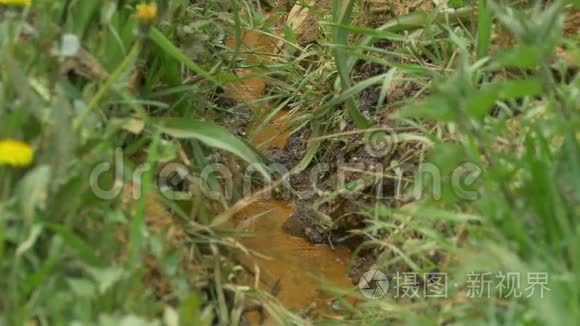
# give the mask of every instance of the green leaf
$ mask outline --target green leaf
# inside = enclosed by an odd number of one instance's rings
[[[347,101],[352,100],[355,96],[359,94],[365,89],[373,85],[386,82],[385,80],[389,81],[392,80],[392,75],[391,70],[389,72],[366,79],[348,88],[343,90],[339,95],[334,97],[328,102],[323,105],[319,110],[319,114],[327,113],[325,111]]]
[[[408,40],[408,38],[395,33],[390,32],[385,30],[371,29],[358,26],[354,25],[347,25],[337,24],[329,22],[324,22],[322,23],[330,27],[343,29],[346,31],[362,34],[373,37],[377,39],[386,39],[396,41],[404,41]]]
[[[118,267],[102,268],[92,268],[88,267],[87,270],[98,284],[98,290],[100,294],[103,294],[122,278],[124,271],[123,269]]]
[[[199,312],[201,304],[200,300],[197,294],[193,292],[183,300],[181,302],[179,309],[180,320],[182,325],[200,325],[200,319]]]
[[[292,28],[289,24],[284,24],[283,29],[284,39],[285,39],[289,42],[293,43],[297,43],[297,41],[296,37]]]
[[[53,270],[53,269],[57,262],[57,257],[51,256],[44,260],[41,266],[33,273],[29,276],[26,279],[23,283],[24,287],[23,288],[23,294],[28,295],[33,291],[43,284],[43,283]]]
[[[350,1],[346,2],[335,0],[333,2],[333,19],[335,23],[334,34],[334,39],[335,43],[334,50],[334,55],[338,73],[341,84],[341,88],[343,92],[351,88],[350,70],[348,67],[348,60],[347,49],[349,44],[348,39],[348,31],[338,26],[349,25],[353,9],[353,2]],[[357,104],[352,97],[348,97],[346,101],[345,106],[351,117],[359,128],[366,129],[372,126],[372,124],[360,111],[357,106]]]
[[[530,69],[536,67],[539,62],[541,58],[539,51],[536,48],[528,46],[522,46],[511,49],[505,50],[500,52],[496,55],[495,60],[498,63],[503,67],[514,67],[519,68]]]
[[[462,0],[449,0],[448,2],[448,6],[451,8],[459,8],[464,6],[464,1]]]
[[[378,103],[378,107],[382,107],[386,98],[388,94],[387,94],[390,88],[390,86],[394,78],[396,71],[397,73],[397,68],[391,68],[387,73],[383,81],[379,98]]]
[[[65,244],[72,250],[77,252],[81,257],[85,261],[90,263],[95,264],[100,260],[95,252],[96,249],[86,243],[82,238],[78,236],[70,230],[61,225],[46,222],[42,222],[43,226],[49,230],[61,236]]]
[[[522,97],[531,96],[536,96],[542,92],[542,86],[540,81],[536,79],[525,79],[521,80],[512,80],[497,82],[484,86],[474,94],[470,96],[466,105],[466,112],[475,118],[480,118],[488,114],[489,111],[493,106],[497,100],[509,100]]]
[[[473,14],[473,8],[469,6],[462,8],[460,8],[452,12],[438,12],[434,11],[430,13],[420,11],[416,11],[406,15],[395,17],[376,29],[377,33],[382,31],[394,33],[414,30],[425,26],[433,22],[447,22],[455,24],[463,19],[469,19]],[[358,43],[348,59],[348,72],[350,73],[354,67],[364,49],[371,46],[377,39],[372,35],[366,35]]]
[[[84,298],[89,298],[93,297],[96,291],[95,287],[92,281],[82,278],[70,278],[66,280],[68,284],[73,293],[78,296]]]
[[[466,160],[465,152],[461,144],[451,144],[443,143],[441,144],[436,144],[433,148],[429,156],[429,162],[435,164],[439,170],[442,175],[447,175],[452,173],[454,169],[458,167],[460,164]]]
[[[33,215],[35,208],[45,208],[48,183],[50,179],[51,172],[50,167],[46,165],[42,165],[29,172],[20,183],[18,191],[23,217],[24,219],[29,220]]]
[[[314,158],[321,144],[320,140],[314,141],[308,141],[306,151],[301,161],[292,169],[292,173],[295,174],[299,173],[305,170],[309,165]],[[322,127],[318,123],[313,126],[312,131],[312,138],[316,138],[322,134],[321,129]]]
[[[256,154],[248,145],[225,129],[218,126],[210,122],[197,120],[190,120],[174,118],[166,118],[157,120],[159,126],[161,131],[173,137],[180,139],[196,139],[208,146],[221,149],[229,152],[235,154],[249,163],[254,165],[261,174],[269,181],[270,177],[265,167],[261,162]]]
[[[495,88],[488,88],[480,90],[467,99],[469,100],[466,105],[466,112],[471,116],[475,118],[481,118],[488,114],[489,111],[493,106],[497,100],[499,91]]]
[[[172,57],[196,73],[215,84],[217,86],[221,85],[217,80],[212,77],[210,73],[204,70],[190,59],[165,36],[162,32],[155,28],[150,29],[150,35],[151,40],[155,43],[170,56]]]
[[[491,11],[488,6],[486,0],[479,0],[478,3],[478,18],[477,25],[478,23],[477,37],[477,58],[480,59],[487,56],[491,40],[492,26],[492,16]]]
[[[34,246],[38,238],[42,231],[42,226],[39,224],[37,224],[32,226],[30,233],[27,239],[19,245],[16,251],[16,255],[20,256]]]
[[[499,99],[508,100],[528,96],[536,96],[542,93],[542,83],[537,79],[524,79],[522,80],[512,80],[503,82],[496,84],[499,93],[498,94]]]
[[[396,115],[402,118],[422,118],[439,121],[455,121],[457,118],[457,113],[451,110],[446,100],[443,96],[432,96],[416,104],[411,104]]]

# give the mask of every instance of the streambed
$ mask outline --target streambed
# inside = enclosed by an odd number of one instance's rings
[[[293,210],[293,204],[287,201],[272,199],[268,200],[259,200],[245,208],[236,218],[236,229],[253,232],[255,236],[241,238],[240,242],[249,249],[260,254],[253,257],[253,261],[259,269],[260,282],[264,289],[276,289],[276,297],[288,308],[301,309],[323,307],[330,304],[321,289],[322,280],[327,280],[330,284],[346,287],[352,287],[351,279],[347,277],[348,263],[351,254],[347,248],[331,248],[330,246],[314,244],[302,238],[291,236],[285,232],[283,226]],[[264,96],[265,80],[259,77],[247,77],[256,72],[240,69],[237,73],[240,78],[238,82],[228,84],[225,88],[226,94],[239,103],[255,103]],[[268,148],[272,146],[283,148],[289,136],[286,132],[287,112],[280,112],[265,127],[260,129],[252,141],[257,148]],[[251,48],[256,53],[272,53],[276,45],[258,32],[247,31],[242,33],[242,52]],[[251,110],[263,111],[265,108],[257,104],[248,104]],[[229,39],[225,44],[232,48],[236,47],[235,40]]]

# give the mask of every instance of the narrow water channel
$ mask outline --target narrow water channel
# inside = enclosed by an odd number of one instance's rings
[[[260,269],[261,281],[264,290],[276,287],[276,296],[286,307],[296,309],[315,308],[324,309],[329,303],[320,287],[322,279],[339,286],[350,287],[351,283],[347,276],[347,264],[351,254],[345,249],[313,244],[301,238],[296,238],[285,233],[282,227],[292,210],[292,203],[278,200],[263,200],[246,207],[237,218],[239,230],[255,232],[256,236],[240,239],[241,243],[249,249],[267,257],[254,256],[254,261]],[[246,78],[255,72],[247,70],[241,70],[236,73],[244,80],[226,85],[226,93],[240,103],[254,102],[264,96],[265,80],[258,77]],[[273,146],[283,148],[288,137],[285,133],[286,112],[281,112],[265,127],[258,131],[253,141],[254,145],[259,146],[263,149]],[[274,43],[257,32],[247,31],[242,34],[242,53],[252,48],[256,53],[273,53]],[[263,113],[266,108],[259,105],[250,105],[251,109]],[[225,43],[231,48],[235,48],[235,40],[231,39]]]

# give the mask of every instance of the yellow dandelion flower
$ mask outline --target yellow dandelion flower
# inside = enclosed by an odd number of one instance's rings
[[[155,19],[157,15],[157,7],[155,3],[141,3],[136,6],[136,16],[139,21],[140,22],[147,25],[153,22]]]
[[[33,159],[33,152],[31,147],[26,143],[20,141],[10,140],[0,140],[0,165],[23,166],[30,165]]]
[[[0,4],[4,5],[21,6],[28,6],[30,5],[32,1],[30,0],[0,0]]]

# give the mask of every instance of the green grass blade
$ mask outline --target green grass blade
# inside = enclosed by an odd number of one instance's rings
[[[173,137],[180,139],[195,139],[200,141],[208,146],[225,150],[238,156],[256,167],[269,182],[270,179],[269,174],[257,155],[248,145],[225,129],[206,121],[180,119],[174,118],[164,118],[156,121],[161,131]]]
[[[430,13],[418,11],[399,17],[392,19],[376,29],[377,33],[382,31],[394,33],[413,30],[424,27],[431,21],[432,14],[436,16],[432,18],[434,22],[443,22],[448,18],[450,23],[454,23],[470,18],[473,10],[472,7],[465,7],[447,13],[435,12]],[[352,53],[361,53],[360,48],[369,47],[378,39],[373,34],[364,36],[359,42],[354,52]],[[356,55],[348,59],[348,70],[351,71],[358,60]]]
[[[145,220],[145,204],[148,199],[147,195],[150,191],[150,187],[153,182],[155,172],[152,168],[148,168],[142,176],[140,182],[140,196],[137,201],[133,218],[130,223],[129,232],[128,257],[127,263],[129,267],[133,268],[137,267],[141,259],[141,251],[144,247],[143,242],[144,242],[143,231],[146,227]],[[157,132],[153,135],[151,144],[149,146],[147,161],[146,166],[151,167],[159,160],[158,154],[159,146],[160,134]]]
[[[386,78],[387,80],[393,76],[389,77],[389,72],[383,74],[372,77],[362,81],[346,89],[340,94],[336,96],[322,106],[317,113],[317,116],[320,116],[324,114],[330,109],[342,103],[347,102],[357,95],[370,86],[384,82]]]
[[[478,11],[477,34],[477,41],[476,48],[477,58],[480,59],[487,56],[490,44],[491,39],[492,25],[492,20],[491,11],[487,4],[487,0],[479,0],[478,3]]]
[[[305,170],[313,159],[317,152],[321,143],[320,139],[315,141],[310,141],[307,146],[305,154],[301,161],[293,168],[291,172],[295,174],[299,173]],[[312,138],[315,138],[319,136],[324,132],[320,130],[324,128],[318,123],[316,123],[313,128],[312,133]]]
[[[340,25],[348,25],[351,18],[353,7],[353,1],[347,1],[346,3],[335,0],[333,2],[333,19],[336,26],[333,30],[334,34],[334,41],[337,46],[334,47],[334,55],[337,68],[341,83],[341,87],[343,91],[349,89],[351,85],[350,76],[350,69],[348,69],[348,56],[347,52],[348,44],[348,31],[340,27]],[[372,123],[359,111],[353,98],[349,98],[345,104],[347,110],[356,124],[358,128],[366,129],[372,126]]]
[[[222,84],[212,77],[211,74],[203,69],[189,58],[166,37],[162,32],[155,28],[152,28],[149,35],[152,41],[156,44],[162,49],[169,55],[190,69],[194,72],[215,84],[216,86],[220,86]]]
[[[98,105],[103,97],[107,94],[107,92],[113,85],[122,75],[125,71],[128,65],[133,62],[137,57],[141,48],[141,42],[136,42],[132,48],[130,52],[125,58],[119,66],[113,73],[110,77],[99,89],[95,95],[91,100],[86,110],[85,110],[74,124],[74,129],[77,130],[81,127],[86,119],[91,113]]]

